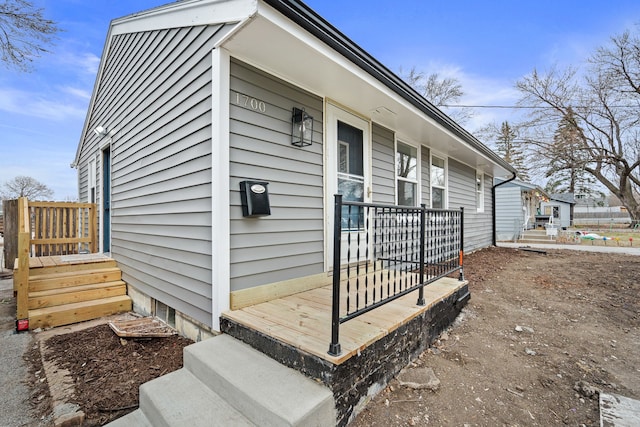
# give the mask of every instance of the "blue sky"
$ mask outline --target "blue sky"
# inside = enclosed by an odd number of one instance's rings
[[[427,73],[435,72],[459,79],[466,94],[461,103],[472,105],[513,105],[519,97],[512,84],[535,67],[541,70],[551,66],[582,65],[586,57],[597,47],[607,42],[608,38],[640,23],[640,3],[636,0],[492,0],[404,1],[357,0],[341,1],[307,0],[308,5],[393,71],[414,67]],[[18,175],[32,176],[53,188],[56,200],[75,199],[77,192],[76,169],[71,169],[110,21],[115,18],[167,3],[167,0],[34,0],[63,30],[50,53],[36,60],[33,73],[24,73],[0,67],[0,185]],[[487,123],[513,119],[514,112],[502,109],[480,109],[466,127],[472,131]]]

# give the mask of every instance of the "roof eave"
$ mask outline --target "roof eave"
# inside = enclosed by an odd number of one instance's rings
[[[490,160],[511,173],[517,172],[514,168],[467,131],[423,97],[414,89],[327,21],[302,2],[294,0],[264,0],[264,2],[278,11],[304,29],[315,36],[356,65],[368,73],[422,112],[450,131]]]

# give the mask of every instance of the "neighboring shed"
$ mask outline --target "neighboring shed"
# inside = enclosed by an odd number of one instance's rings
[[[100,249],[117,260],[137,311],[163,313],[185,334],[198,339],[200,331],[219,330],[219,318],[236,294],[268,285],[287,287],[293,278],[312,282],[332,269],[333,195],[338,192],[369,202],[464,209],[465,250],[474,250],[492,244],[492,179],[513,176],[514,169],[442,112],[304,4],[294,0],[185,0],[118,19],[111,22],[75,162],[79,179],[79,200],[99,203]],[[270,215],[258,218],[244,217],[241,202],[241,181],[263,182],[260,192],[270,197]],[[292,121],[306,117],[300,125],[311,138],[304,143],[292,144]]]
[[[564,228],[570,227],[573,221],[572,214],[572,206],[576,204],[573,193],[568,193],[564,194],[550,194],[549,199],[541,202],[540,207],[541,213],[551,217],[553,222],[557,227]]]
[[[496,187],[495,191],[496,205],[496,241],[509,241],[517,239],[524,230],[536,228],[536,216],[538,217],[538,221],[543,220],[548,223],[548,218],[541,218],[540,203],[550,197],[540,188],[536,185],[517,180],[506,182],[500,179],[495,179]]]

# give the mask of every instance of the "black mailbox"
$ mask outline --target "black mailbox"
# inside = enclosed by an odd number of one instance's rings
[[[244,217],[257,217],[266,216],[271,215],[268,191],[268,182],[256,181],[242,181],[240,184],[242,208]]]

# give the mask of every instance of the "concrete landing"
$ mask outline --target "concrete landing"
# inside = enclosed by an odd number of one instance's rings
[[[640,423],[640,401],[614,394],[600,393],[600,423],[601,427],[637,427]]]
[[[227,335],[223,334],[184,348],[184,368],[143,384],[140,388],[140,408],[133,412],[109,424],[110,427],[185,426],[195,427],[204,426],[336,426],[336,413],[333,395],[329,389],[297,372],[284,366],[247,345]]]

